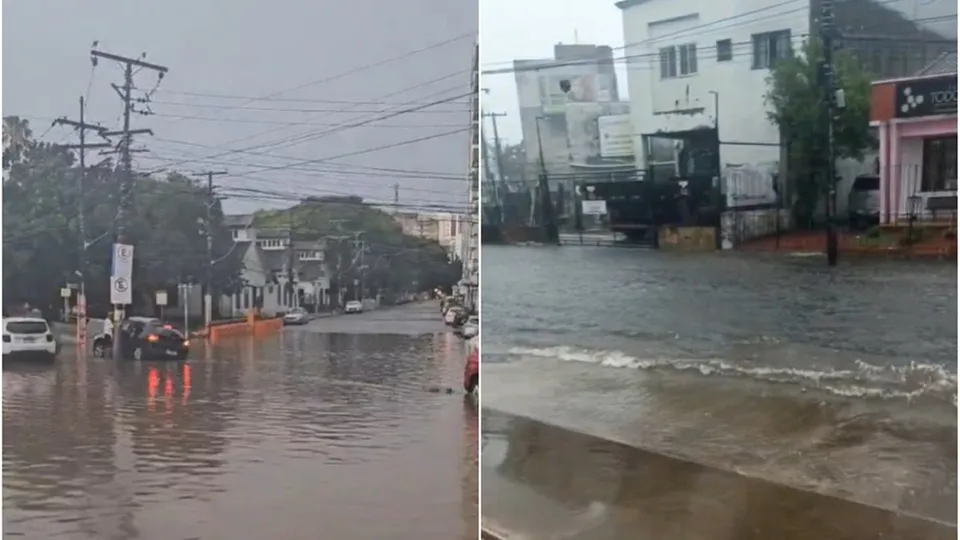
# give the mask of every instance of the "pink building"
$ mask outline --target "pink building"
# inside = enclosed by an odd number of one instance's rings
[[[903,221],[912,214],[921,219],[956,219],[957,192],[957,55],[953,53],[941,57],[914,77],[873,83],[871,101],[871,126],[877,128],[879,139],[880,203],[880,223]]]

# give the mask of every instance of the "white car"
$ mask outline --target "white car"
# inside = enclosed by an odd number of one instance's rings
[[[42,318],[30,317],[12,317],[3,319],[2,342],[2,354],[4,358],[15,356],[39,356],[51,359],[57,354],[58,345],[46,321]]]
[[[470,316],[468,320],[461,328],[461,333],[463,337],[469,339],[474,337],[478,335],[479,331],[479,318],[476,316]]]
[[[363,307],[361,301],[350,301],[346,303],[344,311],[346,314],[357,313],[363,313]]]

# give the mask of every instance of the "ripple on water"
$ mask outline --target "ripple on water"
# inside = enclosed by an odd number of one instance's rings
[[[460,341],[448,334],[385,335],[367,331],[363,336],[295,331],[274,340],[226,343],[213,349],[195,351],[196,358],[185,364],[124,363],[64,356],[56,364],[40,369],[28,366],[3,366],[4,533],[40,538],[270,537],[272,521],[285,523],[285,538],[315,538],[319,522],[333,538],[455,538],[462,533],[468,515],[461,506],[464,463],[475,460],[468,447],[449,443],[470,424],[460,396],[427,393],[429,386],[456,386],[461,375],[464,355]],[[215,511],[229,518],[211,521],[204,517]],[[365,519],[376,509],[379,520]]]

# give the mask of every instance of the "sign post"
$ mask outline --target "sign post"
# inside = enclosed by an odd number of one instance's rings
[[[155,294],[155,301],[156,305],[160,307],[160,316],[161,320],[165,321],[165,308],[168,304],[168,300],[167,291],[163,290],[158,290]]]
[[[134,246],[129,244],[115,243],[113,247],[112,269],[110,281],[110,293],[111,303],[115,306],[114,317],[115,329],[119,327],[125,315],[125,306],[132,304],[132,282],[134,251]],[[113,339],[114,358],[120,358],[120,340]]]
[[[63,318],[64,322],[69,323],[70,313],[70,303],[71,289],[68,287],[63,287],[60,291],[61,296],[63,301]]]

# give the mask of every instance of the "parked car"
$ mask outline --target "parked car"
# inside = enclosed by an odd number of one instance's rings
[[[458,306],[453,306],[447,310],[444,316],[444,320],[445,324],[452,326],[456,325],[458,320],[462,315],[466,313],[465,308]]]
[[[283,325],[306,325],[309,321],[309,314],[304,308],[295,308],[283,316]]]
[[[879,223],[880,213],[880,180],[878,174],[859,175],[855,180],[848,196],[848,214],[850,227],[856,229],[862,229]]]
[[[2,346],[2,354],[4,359],[14,357],[35,357],[52,360],[58,351],[58,344],[48,324],[43,318],[35,317],[11,317],[3,319]]]
[[[132,358],[136,360],[155,359],[170,359],[183,360],[189,355],[189,340],[180,332],[171,326],[163,323],[159,319],[144,317],[131,317],[122,321],[115,333],[114,339],[119,339],[120,353],[123,358]],[[112,347],[112,343],[108,336],[100,335],[94,338],[93,345],[94,354],[98,356],[106,356]]]
[[[475,348],[469,354],[465,366],[463,382],[464,390],[468,393],[473,393],[479,389],[479,350]]]
[[[355,300],[353,301],[348,301],[345,306],[344,312],[347,314],[351,314],[354,313],[358,314],[363,312],[363,307],[361,302]]]
[[[468,317],[467,321],[460,328],[460,333],[463,337],[468,339],[477,336],[479,333],[479,317],[474,315]]]

